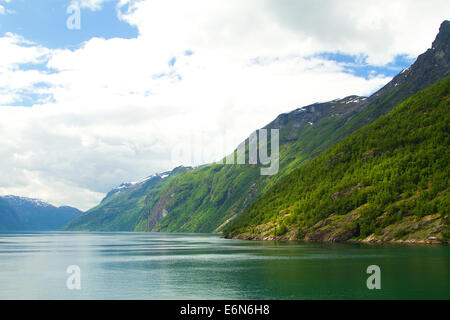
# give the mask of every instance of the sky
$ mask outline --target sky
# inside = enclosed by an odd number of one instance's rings
[[[305,105],[356,95],[367,96],[379,89],[398,73],[415,61],[417,56],[430,48],[442,21],[450,17],[450,3],[446,0],[345,0],[341,1],[325,0],[179,0],[0,0],[0,195],[10,194],[41,199],[56,205],[70,205],[85,210],[95,206],[109,190],[123,182],[132,181],[182,165],[199,165],[214,161],[230,152],[253,131],[266,125],[278,115]]]

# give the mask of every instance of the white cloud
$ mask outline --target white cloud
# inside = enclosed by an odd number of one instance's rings
[[[80,8],[84,9],[86,8],[92,11],[97,11],[102,9],[102,4],[106,2],[110,2],[115,0],[71,0],[72,5],[73,4],[77,4]]]
[[[13,11],[6,8],[5,7],[5,6],[0,4],[0,15],[3,15],[13,13]],[[6,3],[10,3],[11,0],[0,0],[0,2]]]
[[[49,57],[50,50],[44,48],[24,39],[17,35],[6,32],[5,36],[0,38],[0,46],[3,50],[0,50],[0,104],[11,104],[21,100],[21,93],[28,93],[38,91],[43,89],[35,89],[35,85],[45,81],[46,73],[31,69],[25,71],[21,69],[21,65],[28,64],[37,64],[46,62]]]
[[[53,100],[30,108],[0,106],[0,182],[0,192],[42,198],[57,204],[69,204],[85,209],[96,204],[105,192],[122,181],[134,180],[157,171],[169,169],[183,162],[183,158],[171,159],[173,149],[200,137],[203,145],[213,149],[222,145],[221,138],[227,134],[236,137],[223,143],[227,152],[255,129],[263,126],[279,114],[313,102],[330,100],[352,94],[367,95],[387,82],[388,78],[381,76],[368,79],[345,73],[342,65],[310,56],[325,51],[346,53],[366,57],[369,63],[385,64],[399,54],[415,56],[429,47],[442,20],[449,16],[449,5],[443,1],[424,4],[420,1],[348,1],[344,2],[268,0],[228,1],[137,1],[121,0],[118,5],[120,18],[138,27],[139,37],[135,39],[90,39],[78,50],[51,50],[29,42],[16,35],[8,34],[0,40],[0,104],[15,104],[26,94],[52,95]],[[21,70],[21,64],[43,62],[55,72],[50,73],[40,70]],[[100,10],[103,0],[82,1],[81,5],[92,10]],[[174,56],[177,60],[172,67],[169,62]],[[195,54],[185,55],[186,50],[191,50]],[[208,157],[211,161],[217,158],[216,154]]]

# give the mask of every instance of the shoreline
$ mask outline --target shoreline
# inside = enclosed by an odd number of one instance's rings
[[[264,241],[287,242],[317,243],[331,244],[336,243],[347,244],[345,243],[360,244],[395,244],[418,245],[449,245],[449,242],[435,237],[430,238],[425,240],[417,239],[393,239],[389,240],[367,239],[372,237],[370,236],[364,239],[352,239],[337,241],[312,240],[298,239],[294,239],[283,237],[267,237],[263,238],[248,236],[241,235],[230,237],[222,236],[223,239],[230,239],[248,241]]]

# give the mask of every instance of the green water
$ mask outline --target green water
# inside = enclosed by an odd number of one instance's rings
[[[0,299],[381,299],[450,299],[450,246],[439,246],[277,243],[271,242],[253,242],[221,239],[218,235],[146,233],[88,233],[48,232],[44,233],[28,233],[0,234]],[[366,284],[367,277],[366,270],[369,265],[378,265],[381,270],[381,290],[368,290]],[[69,265],[78,265],[81,271],[81,290],[69,290],[65,284],[69,275],[65,272]]]

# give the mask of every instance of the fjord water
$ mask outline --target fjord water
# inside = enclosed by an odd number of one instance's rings
[[[46,232],[42,233],[0,233],[0,299],[420,299],[450,299],[450,246],[377,245],[349,244],[325,244],[258,242],[221,239],[218,235],[203,234]],[[381,290],[368,290],[366,268],[371,265],[378,265],[381,269]],[[81,270],[81,290],[69,290],[65,284],[70,275],[65,272],[69,265],[78,265]]]

